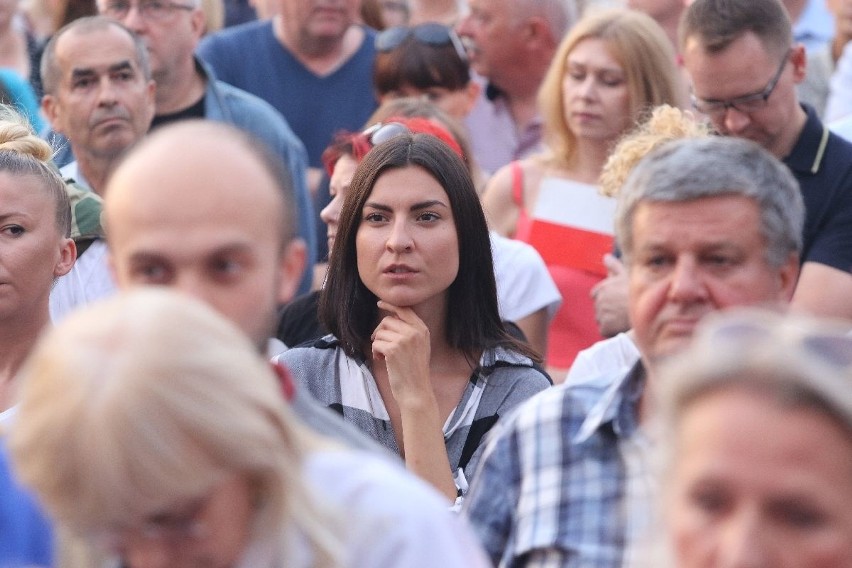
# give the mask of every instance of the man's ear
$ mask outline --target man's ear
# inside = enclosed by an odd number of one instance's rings
[[[41,104],[41,108],[44,115],[50,123],[53,130],[58,133],[64,134],[62,127],[62,118],[63,118],[60,106],[55,96],[51,94],[45,94],[42,99]]]
[[[199,7],[191,12],[191,25],[196,41],[200,40],[208,31],[207,26],[206,17],[203,9]]]
[[[307,249],[304,241],[299,238],[293,238],[285,247],[281,254],[279,267],[280,277],[278,295],[278,302],[282,304],[290,301],[295,295],[297,291],[306,267]]]
[[[795,84],[799,84],[805,79],[807,67],[807,57],[805,48],[802,44],[798,43],[791,48],[790,58],[794,69],[794,80]]]

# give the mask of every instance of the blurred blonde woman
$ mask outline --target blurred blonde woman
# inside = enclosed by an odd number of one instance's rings
[[[136,568],[170,566],[215,568],[425,566],[437,557],[440,566],[479,566],[478,549],[435,494],[388,461],[338,448],[300,427],[283,399],[273,370],[239,330],[208,307],[175,292],[159,289],[140,289],[75,312],[42,339],[23,372],[19,416],[10,438],[11,455],[23,482],[34,488],[52,518],[90,554],[83,564]]]
[[[547,360],[548,370],[556,381],[563,379],[578,351],[599,340],[589,291],[606,273],[600,258],[613,247],[612,228],[614,201],[600,196],[595,186],[607,156],[618,138],[632,127],[648,108],[664,103],[676,104],[679,86],[673,50],[662,29],[649,17],[636,11],[618,9],[595,12],[582,18],[562,41],[538,94],[548,152],[506,166],[495,174],[483,195],[483,203],[493,230],[530,243],[541,253],[562,293],[563,303],[550,327]]]
[[[660,378],[666,421],[662,430],[669,453],[662,485],[665,489],[665,513],[674,560],[670,565],[682,568],[742,566],[771,566],[775,568],[841,568],[852,566],[852,398],[848,395],[852,379],[852,340],[848,323],[837,324],[752,310],[716,316],[703,323],[689,350],[673,361]],[[664,566],[661,559],[649,565]]]

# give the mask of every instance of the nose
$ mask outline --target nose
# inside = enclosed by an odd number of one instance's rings
[[[669,295],[669,300],[681,303],[689,303],[707,300],[708,295],[706,286],[700,271],[700,267],[694,258],[679,258],[670,276]]]
[[[107,74],[101,77],[98,92],[98,104],[101,106],[111,106],[117,103],[118,100],[116,86],[112,78]]]
[[[123,18],[119,20],[124,25],[136,33],[140,33],[146,29],[147,22],[143,17],[138,5],[130,4],[127,12]]]
[[[389,251],[396,253],[407,252],[413,248],[413,240],[407,225],[406,221],[402,219],[398,219],[391,224],[390,231],[387,240],[386,245]]]
[[[155,538],[151,538],[141,535],[139,535],[128,539],[124,546],[124,551],[123,558],[126,565],[130,568],[167,568],[171,563],[171,550],[169,544],[163,539]]]
[[[751,120],[749,115],[733,107],[728,107],[725,111],[723,118],[724,132],[736,135],[740,133],[750,124]]]
[[[718,568],[767,568],[777,565],[770,556],[770,551],[766,548],[764,540],[766,536],[761,529],[758,511],[746,510],[737,513],[723,528],[718,551]]]
[[[578,91],[581,97],[586,99],[590,98],[594,98],[597,90],[597,84],[596,79],[592,73],[588,73],[580,85],[578,85]]]
[[[469,13],[460,20],[456,26],[456,32],[459,36],[468,37],[472,36],[471,21],[471,14]]]
[[[330,227],[328,228],[336,227],[338,222],[342,204],[342,198],[340,193],[336,193],[331,200],[320,212],[320,218]]]
[[[181,273],[177,274],[170,284],[171,287],[176,290],[209,305],[219,308],[217,304],[215,294],[211,294],[211,287],[205,278],[203,274],[199,274],[194,270],[188,270]]]

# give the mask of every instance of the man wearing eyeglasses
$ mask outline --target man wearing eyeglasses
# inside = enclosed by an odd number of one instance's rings
[[[692,101],[695,108],[706,115],[720,134],[750,139],[762,145],[791,169],[800,185],[807,212],[804,234],[803,264],[792,306],[818,315],[852,318],[852,145],[833,134],[821,123],[813,109],[798,102],[795,86],[805,78],[806,56],[804,47],[794,43],[787,13],[779,0],[696,0],[687,10],[681,24],[680,34],[684,64],[692,79]]]
[[[316,253],[316,240],[313,209],[307,189],[307,159],[304,147],[282,115],[264,101],[249,93],[218,80],[210,67],[194,56],[194,51],[205,30],[205,18],[199,0],[98,0],[98,10],[103,15],[121,22],[141,38],[148,50],[152,75],[156,85],[156,112],[151,128],[175,121],[192,118],[203,118],[229,123],[253,135],[265,143],[275,154],[279,155],[292,176],[297,199],[299,234],[308,246],[308,258],[313,259]],[[305,271],[300,289],[307,292],[310,282],[310,271]]]

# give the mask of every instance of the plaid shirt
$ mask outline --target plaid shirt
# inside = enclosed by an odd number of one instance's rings
[[[626,548],[646,526],[651,516],[650,507],[644,506],[653,494],[649,468],[645,466],[645,437],[638,428],[637,405],[645,383],[645,374],[640,362],[628,374],[577,385],[555,387],[532,398],[495,426],[491,433],[478,471],[463,508],[495,564],[501,567],[620,567],[631,563]]]

